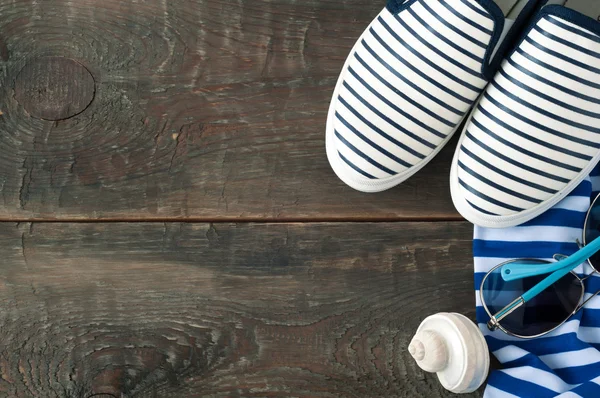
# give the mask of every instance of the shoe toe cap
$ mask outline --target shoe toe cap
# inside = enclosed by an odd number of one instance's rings
[[[520,225],[530,220],[547,208],[549,203],[554,203],[569,183],[576,175],[566,177],[552,176],[541,168],[518,162],[500,149],[482,146],[482,141],[470,134],[467,127],[467,134],[464,135],[454,160],[451,175],[452,198],[457,209],[467,219],[477,225],[485,227],[510,227]]]

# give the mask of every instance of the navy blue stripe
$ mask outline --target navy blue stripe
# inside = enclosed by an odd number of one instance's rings
[[[422,105],[414,100],[408,96],[391,84],[380,75],[372,68],[355,52],[355,57],[364,68],[366,69],[383,84],[392,91],[406,101],[428,115],[445,124],[452,128],[456,127],[457,123],[454,123],[446,119]]]
[[[558,336],[550,337],[544,337],[536,339],[525,339],[510,341],[510,344],[529,352],[534,352],[538,355],[545,355],[565,352],[582,350],[590,347],[588,343],[583,342],[577,338],[576,333],[569,333]],[[492,352],[507,346],[507,341],[498,339],[491,336],[487,336],[486,339],[488,343],[489,347]],[[488,316],[486,320],[490,320]]]
[[[470,8],[477,13],[487,18],[492,21],[494,21],[492,17],[486,12],[477,7],[467,0],[461,0],[461,2],[465,5]]]
[[[365,87],[370,91],[378,98],[383,102],[396,111],[417,125],[433,134],[438,137],[444,139],[446,138],[446,136],[433,128],[429,125],[422,122],[413,116],[403,110],[399,107],[394,104],[370,85],[355,72],[352,67],[349,67],[349,72]],[[435,149],[437,146],[424,139],[417,135],[411,133],[410,136],[419,142],[426,146],[430,147],[431,149]],[[448,127],[455,127],[455,125],[451,125]]]
[[[600,328],[600,321],[597,316],[600,316],[600,310],[596,310],[588,309],[584,308],[582,311],[583,315],[581,319],[580,326],[581,327],[596,328]],[[600,373],[597,375],[600,376]]]
[[[348,83],[344,81],[343,86],[357,99],[366,107],[379,117],[398,130],[402,132],[407,136],[412,138],[417,141],[427,146],[431,149],[436,149],[435,145],[429,143],[403,127],[379,111],[372,105],[362,98]],[[352,108],[344,101],[345,105],[361,120],[371,128],[383,135],[385,134],[382,130],[378,129],[375,125],[367,121],[367,119]],[[411,148],[405,145],[400,143],[400,141],[394,140],[397,145],[402,146],[406,150],[415,156],[424,159],[426,156]],[[386,134],[387,138],[391,140],[394,139]]]
[[[541,361],[539,357],[531,353],[529,353],[515,360],[510,361],[503,363],[503,368],[508,369],[512,368],[525,367],[525,366],[534,368],[546,371],[553,373],[560,374],[558,372],[554,372],[548,365]],[[583,380],[586,381],[592,380],[590,378]],[[579,383],[573,383],[576,384],[581,384]],[[563,378],[564,382],[566,380]]]
[[[544,19],[549,22],[563,29],[571,32],[586,38],[595,42],[600,43],[600,37],[597,36],[568,25],[560,21],[553,17],[545,16]]]
[[[600,310],[596,309],[586,308],[584,306],[580,326],[583,327],[587,327],[600,328]],[[586,293],[589,293],[588,289],[586,289]],[[584,282],[586,283],[589,281],[587,280]],[[600,377],[600,371],[598,375]]]
[[[553,150],[581,159],[590,161],[593,157],[573,151],[572,151],[562,147],[552,144],[546,140],[542,140],[523,132],[516,128],[504,122],[489,112],[483,107],[480,107],[479,110],[485,115],[492,120],[497,124],[514,133],[530,141],[546,147]]]
[[[493,213],[484,209],[474,204],[470,201],[465,199],[470,206],[474,209],[484,214],[486,214],[492,216],[498,216],[498,214]]]
[[[493,386],[498,389],[517,396],[522,397],[550,398],[554,397],[558,394],[552,390],[546,388],[535,383],[516,378],[501,371],[496,371],[491,373],[487,381],[488,385]]]
[[[586,365],[563,368],[552,369],[547,365],[537,356],[531,353],[529,353],[515,360],[503,363],[503,368],[516,368],[525,366],[529,366],[551,372],[555,374],[568,384],[581,384],[589,381],[599,376],[600,374],[598,370],[599,368],[600,362],[593,363]]]
[[[408,168],[412,167],[412,165],[396,156],[391,153],[372,141],[361,133],[348,122],[337,112],[335,114],[339,121],[347,127],[351,131],[357,136],[370,145],[382,153],[398,163]]]
[[[597,276],[590,278],[585,281],[586,293],[595,293],[600,290],[600,278]],[[600,309],[595,309],[597,310],[593,310],[599,312],[597,316],[595,316],[595,317],[599,323],[600,321]]]
[[[596,397],[600,396],[600,385],[591,381],[588,382],[579,386],[572,390],[572,392],[582,397]],[[598,369],[597,367],[596,370]]]
[[[409,12],[420,24],[426,28],[433,34],[448,45],[470,58],[482,64],[484,63],[483,58],[479,57],[471,52],[459,46],[440,33],[425,21],[411,8],[409,8]],[[399,16],[396,16],[396,19],[400,19]]]
[[[595,274],[594,278],[590,278],[585,281],[585,292],[588,293],[595,293],[600,290],[600,279],[598,276],[599,274]],[[600,320],[600,316],[597,316],[596,319]],[[596,311],[600,311],[600,309],[596,309],[598,310],[593,310]]]
[[[488,152],[505,161],[518,167],[533,173],[565,184],[570,182],[570,180],[532,167],[517,161],[501,153],[490,147],[475,137],[467,130],[466,137],[467,137],[476,144]]]
[[[591,395],[579,395],[585,397],[600,396],[600,386],[597,384],[589,382],[599,376],[600,376],[600,362],[598,362],[580,366],[575,366],[564,368],[554,370],[554,373],[567,383],[572,384],[580,384],[588,382],[595,385],[594,389],[595,393]],[[570,390],[574,392],[576,390]]]
[[[356,154],[365,160],[372,165],[385,172],[393,176],[399,174],[384,166],[372,159],[372,158],[361,151],[345,139],[342,135],[335,131],[336,137],[341,141],[350,149]]]
[[[378,61],[397,77],[424,96],[429,99],[441,106],[458,115],[463,116],[466,112],[461,111],[442,101],[431,94],[427,92],[421,88],[416,84],[412,82],[392,67],[384,60],[377,54],[374,51],[366,42],[363,38],[361,43],[363,46],[371,55],[374,58]],[[406,65],[404,59],[398,55],[397,58]]]
[[[594,273],[595,276],[585,280],[585,293],[588,294],[596,295],[600,294],[600,282],[598,277],[599,273]],[[595,312],[594,318],[600,327],[600,309],[593,309]],[[587,272],[587,270],[592,268],[586,267],[587,277],[593,271]],[[586,311],[591,311],[592,309],[585,308]]]
[[[583,228],[585,214],[576,211],[564,209],[558,209],[554,208],[549,210],[536,218],[523,224],[522,226],[557,226],[557,220],[560,220],[560,226],[574,228]]]
[[[589,193],[591,190],[591,181],[586,179],[581,182],[574,190],[573,189],[569,195],[570,196],[580,196],[589,197]]]
[[[550,337],[544,337],[536,339],[523,339],[512,341],[510,341],[510,344],[529,352],[534,352],[538,355],[545,355],[573,351],[578,351],[583,349],[590,348],[590,344],[584,342],[578,339],[576,333],[570,332],[558,336]],[[504,347],[506,347],[507,341],[505,340],[501,340],[492,336],[487,336],[486,340],[492,352]],[[578,319],[577,313],[573,319]],[[483,319],[489,320],[489,316]]]
[[[444,0],[439,0],[449,11],[464,22],[481,31],[482,32],[491,36],[493,33],[493,31],[484,27],[460,13]]]
[[[587,49],[574,43],[570,41],[565,40],[549,32],[538,26],[533,29],[538,32],[554,41],[555,41],[564,45],[570,47],[575,50],[593,57],[600,59],[600,53]]]
[[[549,367],[542,362],[538,356],[529,353],[517,359],[503,363],[503,368],[513,368],[527,366],[548,371],[553,371]]]
[[[478,180],[498,190],[506,193],[514,197],[536,204],[542,203],[542,200],[531,197],[517,192],[502,186],[479,174],[470,168],[460,161],[458,161],[459,167],[472,176]]]
[[[381,23],[387,31],[407,49],[424,62],[444,75],[448,75],[450,73],[439,69],[440,69],[438,65],[422,55],[419,51],[416,50],[393,31],[389,25],[380,17],[379,18]],[[422,38],[400,19],[398,19],[401,24],[422,43],[440,56],[461,69],[479,78],[481,75],[467,67],[452,59],[448,55],[444,54]],[[437,87],[458,99],[466,103],[472,103],[473,100],[467,98],[444,86],[436,79],[434,79],[418,68],[411,64],[411,69]],[[383,45],[383,41],[371,27],[370,30],[374,37]],[[390,48],[389,50],[386,44],[386,49],[392,53],[396,53]]]
[[[600,113],[595,113],[569,104],[558,99],[543,93],[530,86],[523,83],[508,74],[504,68],[501,68],[499,72],[503,76],[513,84],[527,91],[532,93],[541,98],[547,101],[555,104],[571,111],[587,116],[600,119]]]
[[[547,117],[553,119],[570,126],[584,130],[594,133],[600,133],[600,129],[591,127],[587,125],[583,124],[564,118],[553,113],[547,111],[529,102],[524,100],[513,94],[501,86],[494,80],[492,83],[493,86],[505,95],[510,98],[514,101]],[[592,141],[586,141],[588,146]]]
[[[526,210],[524,209],[507,204],[495,199],[488,196],[471,187],[459,178],[459,182],[461,186],[474,195],[475,195],[488,202],[500,207],[513,211],[520,212]]]
[[[600,74],[600,69],[594,67],[588,64],[579,61],[558,52],[548,48],[530,37],[526,37],[525,41],[544,52],[564,61],[571,64],[598,74]]]
[[[596,89],[600,89],[600,85],[572,74],[564,71],[538,59],[522,50],[520,47],[516,51],[523,56],[533,62],[547,69],[563,76],[567,78],[580,83]]]
[[[594,142],[582,139],[576,137],[559,131],[545,126],[530,119],[525,117],[518,113],[503,105],[498,101],[491,96],[488,92],[485,92],[484,95],[486,99],[492,103],[498,108],[510,115],[530,125],[548,133],[566,139],[570,141],[589,146],[595,148],[600,148],[600,142]]]
[[[552,258],[555,253],[569,254],[574,253],[579,249],[575,242],[571,243],[561,242],[548,242],[544,241],[536,242],[524,242],[498,241],[474,239],[473,244],[473,252],[475,257],[490,258],[512,258],[510,259],[525,258],[541,259]]]
[[[420,3],[430,14],[436,18],[441,22],[448,28],[459,35],[476,45],[484,49],[488,48],[486,44],[480,41],[459,29],[451,24],[438,14],[424,1],[420,2]]]
[[[559,90],[565,93],[573,96],[593,103],[600,104],[600,98],[596,98],[588,96],[564,86],[558,84],[549,80],[530,71],[522,66],[518,64],[511,58],[509,58],[508,61],[512,66],[521,72],[543,83]]]
[[[356,171],[362,175],[370,179],[376,179],[375,177],[367,173],[361,169],[359,168],[346,158],[338,151],[338,154],[343,161],[349,166]]]
[[[463,152],[480,164],[489,169],[507,178],[519,183],[533,188],[547,193],[554,194],[559,191],[555,190],[518,177],[496,167],[482,159],[464,146],[463,146],[461,150]]]
[[[481,124],[480,122],[473,118],[472,123],[487,134],[491,136],[505,145],[517,151],[525,154],[531,157],[553,165],[559,167],[572,171],[580,173],[581,169],[568,164],[563,163],[538,154],[521,147],[505,139],[494,133],[489,129]],[[481,106],[479,108],[481,111]]]

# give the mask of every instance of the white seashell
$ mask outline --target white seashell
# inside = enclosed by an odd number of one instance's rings
[[[490,363],[489,352],[484,338],[477,326],[464,316],[456,313],[439,313],[425,319],[418,329],[408,348],[410,354],[416,361],[419,367],[425,371],[437,374],[442,385],[448,390],[455,393],[469,393],[477,390],[485,381],[487,377]]]

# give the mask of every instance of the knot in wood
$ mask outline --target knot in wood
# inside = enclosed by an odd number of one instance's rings
[[[17,77],[15,85],[15,95],[17,100],[31,116],[41,119],[53,121],[68,119],[84,111],[94,99],[95,93],[95,81],[89,70],[76,61],[62,57],[44,57],[33,60],[25,65]]]

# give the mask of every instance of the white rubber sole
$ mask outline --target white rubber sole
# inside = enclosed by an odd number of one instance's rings
[[[338,152],[335,146],[334,121],[338,95],[343,83],[348,66],[354,55],[356,46],[359,45],[363,37],[368,32],[371,25],[370,24],[357,41],[345,63],[339,77],[333,94],[328,113],[326,129],[326,150],[329,163],[336,174],[344,183],[356,190],[367,193],[373,193],[386,191],[402,183],[410,178],[427,165],[445,146],[449,142],[460,126],[462,121],[457,124],[457,126],[447,137],[431,154],[421,161],[401,174],[382,179],[372,180],[365,178],[358,178],[346,172],[349,167],[345,163],[339,156]],[[376,17],[371,24],[378,20]]]
[[[481,213],[472,208],[468,203],[462,194],[458,179],[458,157],[462,143],[465,137],[465,133],[477,108],[477,103],[472,110],[459,140],[451,168],[450,177],[450,186],[452,199],[455,206],[459,213],[466,219],[477,226],[489,228],[507,228],[519,226],[537,217],[556,205],[571,193],[590,173],[600,161],[600,150],[596,155],[582,172],[564,188],[549,199],[534,207],[519,213],[507,216],[493,216]]]

